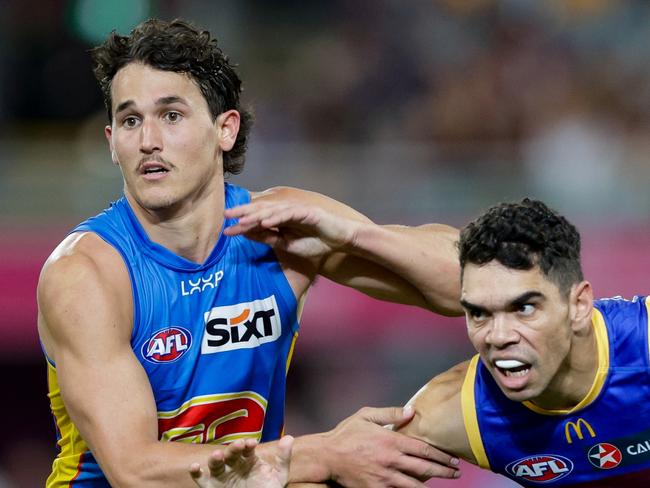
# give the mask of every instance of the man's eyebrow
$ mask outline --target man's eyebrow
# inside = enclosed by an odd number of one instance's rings
[[[536,298],[543,298],[546,296],[542,292],[533,290],[534,291],[529,291],[524,293],[510,301],[509,306],[512,308],[517,308],[524,304],[529,303],[531,299]]]
[[[486,309],[485,308],[478,305],[472,303],[464,299],[460,299],[460,303],[462,307],[469,311],[482,312],[486,311]]]
[[[132,100],[127,100],[127,101],[120,103],[116,108],[115,115],[116,113],[116,115],[122,111],[124,111],[125,110],[136,103]]]
[[[171,96],[162,97],[155,101],[156,105],[167,105],[175,103],[180,103],[188,105],[187,101],[183,98],[179,96],[173,95]],[[125,110],[136,104],[134,101],[130,99],[123,102],[118,105],[115,112],[116,115]]]
[[[545,296],[542,292],[534,290],[525,292],[509,301],[505,307],[509,309],[516,308],[527,303],[534,298],[544,298]],[[484,312],[488,310],[485,307],[472,303],[464,299],[460,299],[460,303],[466,310],[480,312]]]
[[[184,98],[174,95],[170,96],[162,97],[157,100],[156,101],[156,105],[167,105],[175,103],[181,103],[187,105],[188,105],[188,103]]]

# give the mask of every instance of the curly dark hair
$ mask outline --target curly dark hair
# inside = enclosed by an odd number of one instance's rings
[[[201,31],[188,22],[177,19],[169,22],[151,18],[135,27],[128,36],[121,36],[113,30],[104,43],[91,50],[94,67],[94,73],[102,91],[109,120],[112,124],[112,109],[111,86],[113,78],[120,69],[131,62],[140,62],[157,69],[188,74],[197,84],[207,102],[213,121],[222,113],[233,108],[240,113],[240,127],[233,149],[223,154],[224,173],[237,174],[243,169],[246,146],[253,120],[251,113],[242,109],[240,103],[241,81],[229,60],[217,45],[217,40],[207,31]]]
[[[576,227],[541,201],[526,198],[517,203],[502,203],[491,208],[481,216],[462,229],[459,242],[459,249],[461,269],[468,263],[483,265],[495,259],[504,266],[520,270],[528,270],[538,265],[543,274],[556,284],[564,295],[570,291],[572,285],[583,280],[580,258],[581,239]]]

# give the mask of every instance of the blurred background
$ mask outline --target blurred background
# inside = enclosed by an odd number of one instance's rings
[[[42,487],[55,451],[54,430],[46,395],[46,370],[37,339],[35,291],[39,270],[50,251],[76,223],[100,211],[121,192],[121,177],[111,162],[102,131],[106,118],[87,52],[113,29],[124,34],[146,17],[186,18],[212,31],[238,67],[245,84],[245,98],[257,115],[245,173],[231,180],[257,190],[282,183],[322,192],[350,204],[379,222],[416,224],[435,221],[461,226],[491,204],[528,195],[543,199],[575,221],[584,236],[584,267],[599,296],[644,294],[649,263],[650,165],[650,3],[645,0],[245,0],[0,0],[0,370],[5,399],[0,406],[6,440],[0,447],[0,488]],[[463,319],[445,319],[411,308],[379,303],[321,280],[310,294],[289,379],[287,431],[296,434],[328,429],[363,405],[402,405],[426,380],[473,353],[466,339]],[[468,467],[459,482],[430,482],[437,487],[506,487],[511,483]]]

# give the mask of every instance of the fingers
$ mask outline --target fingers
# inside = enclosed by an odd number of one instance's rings
[[[291,223],[301,224],[314,219],[310,216],[310,212],[315,212],[315,209],[309,210],[301,206],[297,206],[285,203],[276,203],[272,204],[261,202],[257,202],[225,210],[224,214],[226,218],[233,219],[239,219],[237,223],[225,229],[224,232],[228,235],[242,234],[256,228],[260,228],[267,229]]]
[[[407,423],[413,418],[415,412],[412,406],[408,406],[404,407],[393,407],[377,408],[365,407],[360,410],[357,415],[364,419],[381,426],[395,425],[399,427]]]
[[[390,486],[396,488],[426,488],[426,485],[422,482],[407,475],[399,472],[395,472],[391,477]]]
[[[221,450],[215,450],[210,456],[208,460],[208,466],[211,477],[217,477],[223,474],[226,466],[225,461],[225,452]]]
[[[425,481],[433,477],[440,478],[454,479],[460,477],[461,473],[458,468],[458,464],[453,464],[451,456],[446,455],[445,460],[436,461],[429,458],[422,458],[414,456],[402,456],[396,460],[393,466],[394,469],[409,476],[417,479],[421,481]]]
[[[456,457],[448,454],[423,441],[409,437],[403,434],[395,433],[400,436],[400,440],[398,444],[398,448],[402,453],[431,461],[454,468],[459,465],[459,459]]]
[[[254,450],[257,445],[257,441],[253,439],[238,439],[227,446],[223,452],[223,463],[228,466],[233,467],[243,461],[252,461],[251,457],[254,456]]]
[[[191,477],[198,486],[202,488],[206,488],[202,480],[203,471],[202,470],[199,463],[194,463],[190,465],[189,472],[189,473]]]

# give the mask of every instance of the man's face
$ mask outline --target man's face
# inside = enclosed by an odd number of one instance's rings
[[[464,269],[461,301],[465,309],[469,337],[484,363],[505,395],[513,401],[534,400],[561,388],[563,378],[568,371],[568,359],[572,338],[569,298],[561,295],[559,288],[545,277],[537,266],[529,270],[515,270],[504,266],[496,261],[492,261],[482,266],[467,264]]]
[[[171,208],[191,201],[212,190],[223,182],[222,162],[223,138],[222,113],[215,123],[212,119],[208,106],[197,84],[185,74],[160,70],[135,62],[120,69],[112,81],[112,105],[113,121],[111,126],[106,127],[106,135],[110,145],[113,162],[120,166],[125,182],[125,193],[146,209],[152,211]]]

